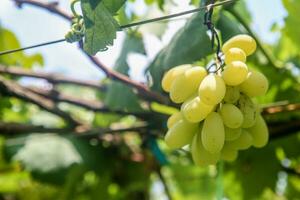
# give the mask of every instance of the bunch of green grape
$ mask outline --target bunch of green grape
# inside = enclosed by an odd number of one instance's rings
[[[268,80],[262,73],[248,69],[247,65],[245,64],[247,56],[251,55],[256,49],[256,43],[254,39],[247,35],[238,35],[233,37],[224,44],[222,48],[225,57],[224,61],[225,65],[220,72],[208,73],[204,67],[188,65],[183,65],[175,67],[168,71],[164,76],[162,82],[162,88],[170,94],[170,99],[176,103],[182,103],[180,112],[174,113],[167,121],[168,131],[165,137],[165,141],[168,146],[173,149],[180,148],[186,145],[190,145],[190,150],[194,161],[198,166],[215,165],[219,160],[234,161],[238,155],[238,151],[247,149],[252,146],[260,148],[266,145],[268,141],[268,129],[266,123],[260,113],[259,106],[253,102],[250,98],[265,95],[268,89]]]

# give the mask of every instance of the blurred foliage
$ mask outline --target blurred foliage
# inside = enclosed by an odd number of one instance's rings
[[[189,155],[185,150],[170,151],[160,139],[148,135],[150,128],[143,135],[132,132],[126,132],[122,134],[106,134],[93,139],[80,138],[68,132],[62,135],[34,133],[8,137],[0,137],[0,200],[103,200],[160,200],[167,199],[164,184],[168,186],[173,200],[181,200],[216,199],[216,195],[224,192],[224,198],[232,200],[299,200],[300,194],[300,137],[300,133],[276,139],[263,149],[252,149],[240,153],[238,161],[231,163],[224,163],[224,170],[222,176],[219,175],[218,166],[199,168],[194,166]],[[271,30],[279,35],[278,40],[271,44],[262,43],[264,51],[260,50],[247,61],[249,67],[258,69],[267,75],[270,82],[270,92],[265,96],[257,99],[260,103],[267,104],[279,101],[299,102],[299,76],[300,58],[299,53],[300,45],[298,24],[299,20],[298,13],[300,2],[295,0],[281,0],[287,12],[284,25],[274,24]],[[206,27],[202,25],[204,12],[200,12],[192,16],[150,63],[147,69],[152,79],[147,83],[156,91],[161,92],[160,81],[165,71],[179,64],[194,63],[205,65],[213,58],[210,40]],[[152,110],[159,113],[171,114],[177,109],[155,103],[149,104],[141,100],[133,89],[113,80],[104,79],[101,83],[106,86],[106,92],[71,86],[60,86],[54,89],[87,100],[101,100],[111,109],[135,112],[146,110]],[[16,98],[0,96],[0,120],[6,122],[17,122],[60,127],[64,124],[56,117]],[[100,8],[84,6],[84,9],[100,9],[104,18],[108,16],[113,23],[114,33],[106,39],[112,40],[117,29],[116,23],[125,24],[151,16],[150,13],[157,12],[161,14],[169,12],[169,7],[175,6],[177,2],[170,0],[143,0],[148,9],[144,16],[138,16],[129,6],[136,0],[130,0],[114,17],[110,16],[121,4],[112,4],[117,1],[106,1],[105,8],[101,3]],[[235,34],[247,32],[246,28],[254,21],[243,0],[233,5],[217,10],[214,20],[223,42]],[[158,38],[162,38],[168,24],[130,29],[126,35],[121,52],[114,66],[115,70],[127,76],[131,68],[127,61],[128,57],[131,53],[146,54],[144,43],[144,35],[151,34]],[[113,113],[96,113],[62,102],[59,107],[93,127],[121,128],[138,124],[140,120],[132,116],[123,116]],[[0,57],[0,64],[10,66],[21,66],[27,68],[43,65],[43,57],[38,54],[30,55],[20,52]],[[20,43],[11,31],[1,27],[0,32],[0,51],[20,47]],[[290,112],[267,117],[268,122],[287,122],[293,119],[300,119],[299,112]],[[166,129],[165,117],[154,114],[146,121],[154,128],[162,132]],[[272,62],[265,57],[265,52],[272,55]],[[199,6],[199,0],[192,0],[191,5]],[[83,1],[90,4],[100,1]],[[13,77],[4,76],[9,79],[20,80]],[[98,30],[91,30],[88,34]],[[94,54],[94,49],[90,49]]]

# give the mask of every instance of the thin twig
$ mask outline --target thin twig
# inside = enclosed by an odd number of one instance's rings
[[[32,92],[24,88],[20,85],[12,81],[4,79],[4,78],[0,76],[0,92],[5,94],[6,95],[15,97],[20,99],[34,104],[47,111],[56,115],[60,117],[66,121],[70,126],[74,127],[80,125],[81,123],[72,118],[69,114],[61,110],[56,106],[55,102],[51,101],[51,100],[39,95]]]
[[[69,95],[64,94],[56,90],[48,90],[37,88],[32,87],[28,88],[27,86],[27,89],[37,94],[41,95],[58,103],[63,102],[75,105],[86,109],[94,112],[107,113],[111,113],[121,115],[133,115],[137,117],[144,118],[150,117],[153,113],[149,112],[129,112],[121,110],[113,110],[105,106],[102,102],[94,100],[87,100],[76,97]]]
[[[26,4],[34,6],[40,8],[47,8],[48,11],[61,17],[62,17],[67,20],[72,20],[72,15],[71,15],[67,13],[63,10],[58,7],[58,3],[47,3],[34,0],[11,0],[14,1],[17,5],[18,7],[22,8],[23,4]]]
[[[280,138],[289,136],[289,135],[297,133],[300,129],[300,120],[291,120],[287,121],[283,121],[275,123],[268,123],[268,126],[270,135],[270,139],[274,140],[275,139],[280,139]]]
[[[115,128],[94,128],[85,130],[78,132],[81,133],[76,136],[78,137],[88,139],[96,138],[100,138],[104,134],[108,134],[108,133],[112,134],[116,133],[133,132],[138,132],[140,133],[149,128],[150,127],[146,124],[141,124],[143,125],[138,125],[131,127],[119,128],[113,129]]]
[[[17,135],[29,133],[50,133],[67,134],[71,134],[71,133],[77,137],[88,139],[95,138],[99,138],[105,134],[119,133],[128,132],[139,132],[145,129],[149,126],[147,124],[143,125],[131,127],[123,128],[111,129],[113,128],[105,128],[97,127],[99,128],[82,127],[78,128],[78,127],[74,128],[68,127],[59,128],[55,127],[47,127],[39,125],[34,125],[18,123],[14,123],[0,122],[0,135],[14,136]]]
[[[164,187],[165,193],[168,198],[168,200],[172,200],[172,196],[166,180],[162,173],[161,172],[161,167],[159,167],[156,169],[157,175],[158,173],[159,178],[161,181]]]
[[[11,66],[7,67],[0,64],[0,73],[13,75],[18,76],[23,76],[35,78],[44,79],[51,83],[56,84],[73,84],[88,87],[94,88],[103,91],[105,90],[105,86],[102,85],[97,81],[81,80],[73,78],[67,77],[57,74],[51,74],[44,72],[35,72],[31,70],[24,69],[21,67],[13,67]]]
[[[286,112],[299,111],[300,109],[300,103],[294,103],[294,104],[278,105],[267,107],[263,108],[262,114],[264,115],[268,115],[280,113]]]
[[[0,122],[0,133],[1,135],[12,136],[23,134],[34,133],[53,133],[64,134],[70,132],[68,131],[72,131],[72,128],[68,127],[62,128],[51,128],[39,125],[33,125],[17,123],[10,123]]]

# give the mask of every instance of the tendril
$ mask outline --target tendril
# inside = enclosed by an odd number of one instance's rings
[[[81,1],[79,0],[73,0],[71,4],[71,10],[74,16],[73,21],[72,19],[71,29],[65,36],[66,41],[70,43],[77,42],[81,40],[84,36],[85,34],[85,30],[84,21],[83,17],[76,12],[75,8],[75,4]]]

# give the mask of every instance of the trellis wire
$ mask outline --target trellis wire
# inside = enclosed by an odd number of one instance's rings
[[[191,14],[196,12],[200,12],[202,10],[220,6],[232,3],[237,1],[239,0],[227,0],[211,4],[194,9],[178,13],[165,16],[142,21],[129,24],[123,25],[120,26],[121,29],[125,29],[129,28],[146,24],[153,23],[159,21],[165,20],[177,17],[184,15]],[[67,40],[64,38],[62,39],[56,40],[39,44],[26,47],[9,50],[4,51],[0,52],[0,56],[17,52],[30,49],[36,48],[38,47],[50,45],[58,43],[64,42]]]

